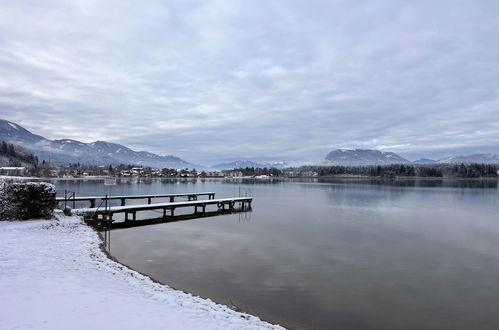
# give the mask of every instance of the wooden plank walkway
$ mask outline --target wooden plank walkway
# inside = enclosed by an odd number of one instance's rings
[[[152,199],[159,198],[169,198],[169,202],[174,202],[176,197],[187,197],[189,201],[193,201],[198,200],[198,197],[203,196],[207,196],[209,200],[215,199],[215,192],[201,192],[199,193],[190,193],[168,194],[137,195],[111,196],[88,196],[66,197],[68,198],[61,197],[57,197],[56,200],[59,203],[65,202],[88,201],[90,202],[90,208],[94,208],[96,205],[96,200],[121,200],[121,206],[125,206],[127,199],[148,199],[148,204],[152,204]]]
[[[124,206],[113,206],[106,208],[88,208],[74,209],[73,212],[78,215],[82,215],[87,218],[89,217],[98,220],[100,216],[108,220],[112,220],[113,215],[119,213],[125,213],[125,221],[135,221],[137,212],[141,211],[162,210],[164,219],[167,215],[168,212],[170,217],[174,216],[175,209],[179,208],[194,207],[194,214],[205,214],[207,205],[217,205],[219,211],[229,210],[233,211],[236,203],[240,204],[243,210],[246,206],[251,209],[252,197],[238,197],[236,198],[212,199],[204,200],[162,203]]]

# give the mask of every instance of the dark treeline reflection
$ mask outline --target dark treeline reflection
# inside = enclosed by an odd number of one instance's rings
[[[334,183],[343,184],[347,183],[354,184],[375,184],[388,186],[405,187],[431,187],[454,188],[488,188],[493,189],[498,188],[498,181],[494,180],[475,180],[461,179],[463,180],[455,179],[397,179],[375,178],[310,178],[308,179],[303,178],[299,179],[290,179],[291,182],[296,181],[296,182],[317,183]]]

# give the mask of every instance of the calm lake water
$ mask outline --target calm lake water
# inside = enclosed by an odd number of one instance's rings
[[[111,253],[120,261],[173,287],[228,305],[233,305],[271,322],[295,329],[499,329],[499,189],[496,181],[399,181],[349,180],[239,181],[200,179],[179,181],[159,180],[123,181],[114,186],[104,186],[103,181],[54,181],[61,195],[65,189],[76,191],[78,195],[168,193],[214,191],[217,198],[247,195],[254,197],[253,210],[249,212],[117,230],[112,231]]]

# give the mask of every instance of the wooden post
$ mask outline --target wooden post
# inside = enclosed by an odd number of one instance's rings
[[[170,202],[174,202],[174,198],[176,198],[174,196],[170,196]]]
[[[163,208],[163,218],[166,218],[166,208]]]
[[[170,209],[171,213],[172,218],[174,216],[174,212],[175,208],[172,208]]]
[[[136,211],[135,211],[131,214],[133,214],[133,221],[137,220],[136,219]]]
[[[128,212],[125,211],[125,222],[128,221],[129,221],[128,216]]]
[[[95,206],[95,199],[90,199],[90,208],[94,208]]]
[[[125,206],[125,200],[127,199],[123,198],[121,200],[121,206]]]
[[[151,204],[151,197],[149,197],[148,200],[148,204]]]

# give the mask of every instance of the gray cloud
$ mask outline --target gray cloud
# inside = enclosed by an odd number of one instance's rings
[[[499,38],[499,4],[494,1],[425,1],[411,2],[389,1],[146,1],[141,3],[121,1],[73,1],[65,3],[48,1],[6,2],[0,12],[0,117],[14,121],[39,134],[52,138],[72,138],[88,142],[101,139],[162,154],[174,154],[198,163],[244,158],[259,160],[298,160],[323,158],[330,149],[342,147],[379,148],[394,151],[411,158],[426,156],[439,157],[462,151],[499,151]]]

